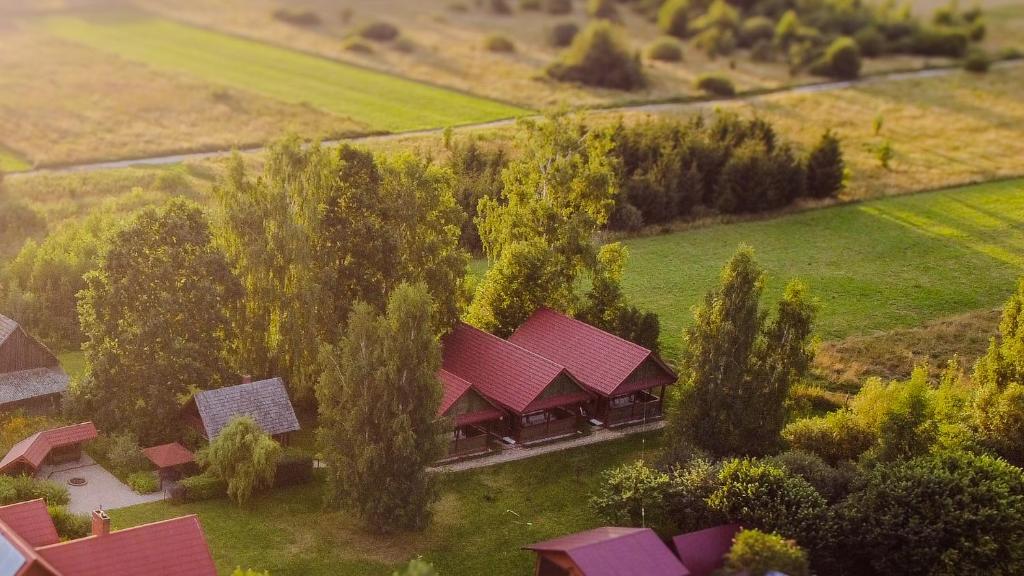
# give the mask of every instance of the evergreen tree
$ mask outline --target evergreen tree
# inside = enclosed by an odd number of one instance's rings
[[[810,152],[806,160],[807,194],[812,197],[823,198],[836,196],[844,187],[845,165],[838,137],[830,130],[826,130],[819,141]]]
[[[227,358],[228,347],[233,338],[225,310],[237,298],[238,289],[223,256],[214,245],[206,217],[198,206],[184,200],[172,200],[162,207],[145,209],[110,239],[109,247],[100,259],[99,268],[86,276],[86,288],[80,295],[79,310],[81,327],[88,340],[84,345],[88,376],[76,389],[72,405],[107,431],[133,431],[143,443],[173,439],[180,429],[179,408],[190,387],[215,387],[224,383],[230,374]]]
[[[813,322],[814,311],[803,288],[798,283],[790,283],[778,305],[777,313],[771,321],[759,308],[765,277],[749,248],[741,248],[722,271],[721,285],[707,294],[702,305],[694,311],[694,324],[686,329],[684,337],[683,374],[684,389],[672,424],[676,442],[692,442],[716,454],[763,454],[776,444],[785,419],[784,405],[791,385],[805,373],[811,354],[808,343]]]
[[[440,345],[433,326],[431,299],[425,286],[402,284],[391,293],[385,315],[379,315],[366,303],[356,303],[349,319],[345,336],[336,348],[325,346],[321,353],[321,363],[325,368],[317,388],[321,426],[318,431],[318,442],[328,465],[327,500],[336,504],[347,503],[371,529],[380,532],[423,529],[430,520],[430,506],[436,495],[433,479],[425,469],[444,454],[444,422],[439,422],[436,415],[441,399],[441,387],[436,375],[440,362]]]
[[[274,481],[277,463],[282,453],[282,447],[261,429],[251,416],[239,416],[233,418],[211,441],[209,445],[197,454],[197,462],[207,468],[207,472],[226,483],[228,496],[240,506],[247,505],[255,491],[271,487]]]

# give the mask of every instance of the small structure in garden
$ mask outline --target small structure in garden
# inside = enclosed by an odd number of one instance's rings
[[[58,359],[47,347],[24,331],[13,319],[0,315],[0,410],[22,409],[31,412],[42,412],[54,410],[58,407],[61,396],[67,389],[69,380],[68,376],[61,368]]]
[[[450,372],[442,369],[437,373],[443,387],[443,398],[438,410],[438,416],[451,419],[453,427],[446,459],[448,460],[489,453],[492,449],[492,437],[501,432],[504,413],[486,398],[472,387],[469,382]]]
[[[195,457],[193,453],[177,442],[146,448],[142,450],[143,455],[156,467],[162,486],[164,480],[176,480],[195,465]]]
[[[725,562],[725,557],[732,547],[733,542],[741,527],[735,524],[728,524],[675,536],[672,540],[677,555],[689,571],[691,576],[710,576],[723,567]]]
[[[263,431],[283,444],[287,445],[290,433],[300,431],[300,426],[282,378],[275,378],[252,382],[247,377],[242,384],[197,392],[183,408],[187,420],[208,440],[213,439],[235,416],[251,416]]]
[[[25,474],[34,475],[43,464],[58,464],[80,460],[82,456],[82,446],[85,442],[97,438],[97,431],[92,421],[71,425],[39,432],[15,444],[0,462],[0,473],[11,475]]]
[[[644,422],[662,417],[665,388],[676,382],[679,377],[657,354],[648,349],[588,324],[547,308],[537,311],[512,334],[509,341],[563,366],[581,383],[597,397],[588,408],[588,413],[608,427]]]
[[[503,429],[518,443],[528,444],[575,434],[584,406],[591,402],[592,396],[564,367],[515,344],[460,322],[444,340],[442,368],[468,382],[487,399],[510,413]]]
[[[140,574],[158,574],[162,576],[217,576],[216,568],[197,515],[191,515],[116,531],[111,530],[109,516],[101,510],[92,512],[92,534],[87,537],[61,542],[45,502],[41,499],[0,507],[0,574],[7,576],[136,576]]]
[[[653,530],[646,528],[603,527],[529,545],[524,548],[537,554],[535,576],[629,576],[634,575],[655,576],[686,576],[690,574],[687,569],[662,541]]]

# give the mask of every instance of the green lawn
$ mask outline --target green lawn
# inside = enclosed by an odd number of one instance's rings
[[[531,573],[532,555],[519,549],[531,542],[600,525],[586,503],[588,494],[596,487],[601,470],[646,455],[649,459],[660,445],[660,433],[651,433],[479,470],[452,474],[444,478],[433,524],[424,534],[377,536],[360,531],[349,513],[323,510],[320,483],[277,491],[257,501],[251,509],[239,509],[225,500],[183,505],[162,502],[111,511],[116,529],[192,513],[199,515],[220,572],[227,575],[237,565],[268,570],[274,576],[360,576],[389,575],[396,566],[419,554],[432,563],[443,576],[518,575]]]
[[[150,17],[110,16],[88,17],[58,16],[42,20],[43,28],[58,37],[174,73],[185,73],[209,82],[251,91],[291,103],[307,103],[317,108],[364,123],[373,131],[402,131],[450,126],[517,116],[526,111],[513,106],[294,51]]]
[[[31,165],[19,156],[0,146],[0,172],[14,172],[26,170],[32,167]]]

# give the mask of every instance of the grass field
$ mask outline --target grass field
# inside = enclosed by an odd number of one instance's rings
[[[589,493],[597,486],[600,471],[645,455],[651,459],[661,442],[659,432],[556,453],[484,469],[444,476],[433,523],[423,534],[373,535],[361,531],[349,513],[323,510],[320,483],[277,491],[257,501],[251,509],[240,509],[224,500],[185,505],[158,503],[111,511],[115,529],[192,513],[199,515],[220,573],[226,575],[237,566],[265,569],[275,576],[384,576],[412,557],[423,555],[443,576],[513,576],[531,573],[532,554],[519,549],[532,542],[600,525],[586,504]]]
[[[58,16],[44,20],[43,27],[58,37],[173,73],[183,73],[211,83],[249,91],[294,104],[304,103],[325,111],[363,123],[372,131],[403,131],[479,122],[521,115],[525,110],[509,105],[298,52],[155,18],[127,16],[95,17]]]
[[[29,169],[31,165],[15,153],[0,147],[0,172],[14,172]]]

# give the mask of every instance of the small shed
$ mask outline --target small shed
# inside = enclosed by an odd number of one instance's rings
[[[11,318],[0,315],[0,410],[22,409],[31,412],[40,412],[51,411],[58,407],[61,395],[67,390],[69,379],[67,375],[61,368],[57,357],[43,344],[31,336]]]
[[[82,444],[97,437],[97,431],[92,421],[77,424],[39,432],[15,444],[0,462],[0,473],[12,475],[24,474],[35,474],[44,463],[55,464],[79,460],[82,452]]]
[[[173,480],[181,476],[184,469],[194,467],[195,458],[193,453],[177,442],[146,448],[142,450],[143,455],[156,467],[162,483],[164,479]]]
[[[244,382],[238,385],[197,392],[183,408],[187,420],[208,440],[215,438],[231,419],[238,416],[251,416],[262,430],[283,444],[287,444],[290,434],[301,429],[282,378],[277,377],[254,382]]]
[[[725,557],[731,548],[736,535],[740,531],[741,527],[735,524],[727,524],[676,536],[671,540],[678,556],[692,576],[710,576],[723,567],[725,562]]]
[[[661,540],[654,531],[648,528],[603,527],[529,545],[524,548],[538,554],[534,576],[689,576],[689,572]]]

